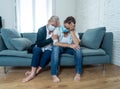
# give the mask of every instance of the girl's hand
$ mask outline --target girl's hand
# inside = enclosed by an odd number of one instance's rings
[[[80,46],[76,44],[70,44],[70,48],[75,49],[80,49]]]
[[[70,24],[70,26],[69,30],[72,31],[75,29],[75,25],[72,21]]]

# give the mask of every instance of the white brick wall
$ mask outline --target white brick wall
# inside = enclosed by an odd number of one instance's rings
[[[78,8],[77,13],[77,29],[79,29],[79,31],[84,31],[89,28],[93,28],[98,26],[99,24],[99,0],[78,0],[77,5],[77,10]]]
[[[104,23],[106,27],[107,27],[108,31],[112,31],[114,34],[113,49],[113,63],[120,66],[120,7],[119,3],[120,5],[120,0],[105,0],[104,9],[105,7],[104,12],[104,20],[105,18]]]
[[[10,28],[15,28],[16,26],[15,12],[15,0],[0,0],[0,15],[2,18],[3,23],[3,27]]]
[[[76,17],[76,0],[53,0],[53,8],[54,12],[53,10],[53,15],[56,15],[60,17],[61,26],[62,24],[63,26],[63,21],[67,18],[65,17],[72,16]]]
[[[120,36],[119,38],[120,34],[120,7],[119,3],[120,5],[120,0],[78,0],[77,3],[77,20],[78,24],[77,25],[77,29],[79,29],[79,32],[87,30],[87,28],[92,28],[101,26],[105,26],[107,27],[107,31],[109,31],[113,32],[114,36],[113,47],[113,63],[120,66]]]

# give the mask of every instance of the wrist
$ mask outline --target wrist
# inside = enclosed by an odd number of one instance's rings
[[[70,29],[70,31],[74,31],[74,29]]]
[[[54,46],[57,41],[58,43],[58,39],[55,39],[53,40],[53,44]]]
[[[68,47],[71,48],[71,46],[72,45],[68,44]]]
[[[74,30],[70,30],[70,33],[74,33]]]

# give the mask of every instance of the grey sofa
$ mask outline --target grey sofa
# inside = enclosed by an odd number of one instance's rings
[[[92,65],[97,64],[108,64],[112,62],[112,51],[113,37],[113,33],[111,32],[106,32],[101,43],[99,48],[97,49],[92,49],[85,47],[81,47],[82,49],[83,61],[83,65],[88,65],[88,64]],[[14,50],[8,50],[6,47],[2,37],[0,33],[0,66],[4,66],[4,68],[5,70],[7,66],[30,66],[31,62],[32,54],[28,54],[26,50],[22,51]],[[74,60],[72,55],[66,54],[62,54],[61,58],[61,62],[60,62],[62,66],[70,66],[74,65]],[[38,34],[35,33],[21,33],[22,37],[27,38],[33,42],[34,43],[36,39],[36,35]],[[81,39],[84,33],[79,33],[79,35],[80,39]],[[6,73],[6,70],[5,71]]]

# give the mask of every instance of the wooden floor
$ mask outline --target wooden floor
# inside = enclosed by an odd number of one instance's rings
[[[80,80],[79,82],[73,81],[74,73],[74,69],[73,67],[69,68],[65,68],[63,67],[61,68],[61,72],[59,76],[61,80],[61,82],[59,83],[53,83],[51,79],[50,72],[49,68],[48,68],[45,70],[34,79],[26,83],[21,83],[23,77],[24,79],[24,72],[30,68],[23,67],[19,67],[9,68],[9,72],[6,74],[3,73],[3,69],[4,68],[0,67],[0,89],[120,89],[120,67],[113,65],[106,65],[106,72],[103,72],[102,70],[102,66],[100,65],[96,65],[98,66],[84,66],[84,72],[81,78],[81,82]]]

